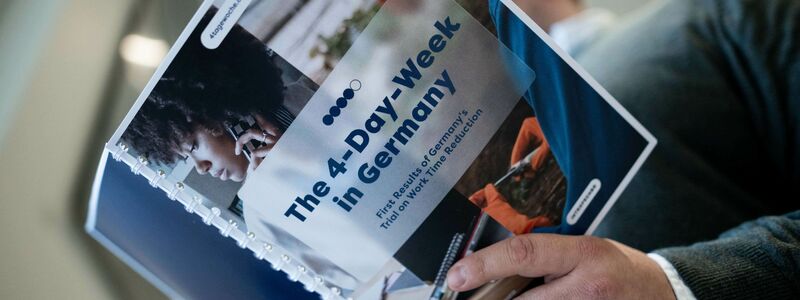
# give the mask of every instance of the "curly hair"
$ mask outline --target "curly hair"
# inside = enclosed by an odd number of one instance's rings
[[[213,131],[222,130],[246,116],[257,113],[267,116],[283,103],[285,85],[281,78],[281,71],[272,59],[269,49],[261,42],[238,25],[234,26],[221,45],[213,50],[205,48],[200,41],[200,36],[214,14],[215,9],[211,9],[203,18],[175,57],[122,136],[122,140],[139,153],[162,164],[172,164],[178,159],[181,147],[198,127]]]

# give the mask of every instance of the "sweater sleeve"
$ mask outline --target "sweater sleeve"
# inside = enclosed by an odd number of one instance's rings
[[[765,217],[744,224],[723,234],[716,240],[700,243],[687,247],[670,248],[654,251],[669,261],[676,269],[685,283],[698,299],[800,299],[800,210],[780,217]]]

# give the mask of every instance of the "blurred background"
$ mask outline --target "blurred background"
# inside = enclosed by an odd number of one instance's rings
[[[0,0],[0,165],[4,170],[0,176],[0,295],[2,299],[32,299],[55,298],[88,299],[152,299],[165,298],[161,293],[88,236],[83,229],[92,181],[103,146],[133,103],[160,61],[200,4],[201,0]],[[625,0],[590,0],[586,5],[606,8],[621,16],[650,1]],[[319,0],[295,0],[298,10]]]

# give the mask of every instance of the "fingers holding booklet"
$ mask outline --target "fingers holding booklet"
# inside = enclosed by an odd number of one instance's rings
[[[670,283],[657,263],[642,252],[613,241],[585,236],[572,237],[547,234],[529,234],[515,237],[501,242],[481,250],[454,265],[449,272],[447,284],[455,290],[462,291],[475,288],[491,281],[518,275],[529,277],[543,277],[545,284],[533,288],[519,296],[519,299],[675,299]]]
[[[546,60],[547,64],[532,60],[500,40],[486,28],[494,27],[486,16],[505,8],[500,4],[461,4],[451,1],[315,1],[299,3],[276,1],[205,1],[107,146],[109,151],[187,207],[198,203],[209,209],[194,212],[246,249],[325,298],[394,299],[417,298],[465,298],[471,294],[448,290],[444,279],[453,262],[481,248],[516,234],[535,232],[586,233],[614,201],[613,191],[624,188],[624,177],[635,174],[636,162],[646,156],[648,143],[631,122],[578,71],[571,68],[569,57],[548,47],[533,54]],[[550,127],[557,122],[550,111],[530,109],[531,92],[550,91],[550,106],[593,100],[608,126],[625,127],[643,141],[642,149],[633,149],[624,172],[578,177],[558,154],[564,145],[547,140]],[[575,86],[551,86],[552,79],[561,77]],[[222,40],[207,48],[207,40]]]

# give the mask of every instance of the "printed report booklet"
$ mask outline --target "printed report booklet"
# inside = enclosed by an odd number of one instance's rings
[[[105,148],[107,152],[199,218],[198,226],[212,226],[238,246],[326,299],[457,299],[508,296],[492,285],[461,295],[447,289],[444,276],[454,261],[482,247],[517,234],[544,232],[567,234],[591,234],[655,146],[657,140],[567,55],[511,0],[468,1],[439,0],[333,1],[222,0],[203,3]]]

